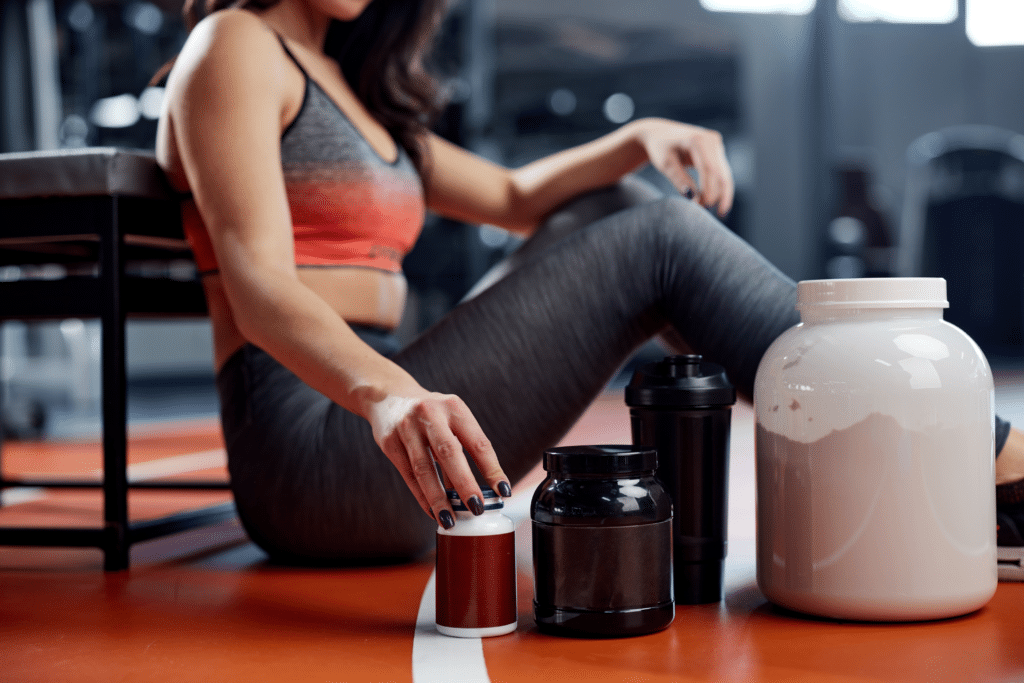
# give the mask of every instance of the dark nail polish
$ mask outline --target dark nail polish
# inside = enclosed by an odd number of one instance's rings
[[[447,510],[442,510],[438,515],[439,520],[443,528],[447,530],[452,528],[455,524],[454,518],[451,513]]]
[[[478,516],[484,513],[484,506],[482,500],[478,496],[474,495],[467,502],[467,506],[473,514]]]
[[[505,481],[501,481],[498,485],[498,490],[499,494],[503,497],[509,497],[513,494],[509,483]]]

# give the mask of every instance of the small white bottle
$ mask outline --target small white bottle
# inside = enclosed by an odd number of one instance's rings
[[[757,574],[759,587],[771,601],[791,609],[833,618],[887,621],[925,620],[958,616],[981,608],[993,595],[997,585],[994,465],[994,396],[991,370],[981,350],[964,332],[943,320],[942,309],[947,307],[945,283],[941,278],[867,278],[799,282],[797,307],[803,321],[780,336],[762,358],[755,384],[757,495]]]
[[[455,512],[455,524],[451,530],[438,526],[436,562],[436,627],[439,632],[448,636],[474,638],[504,635],[516,630],[518,613],[513,522],[502,513],[503,501],[493,490],[484,487],[484,513],[478,516],[472,514],[454,490],[448,491],[448,497]]]

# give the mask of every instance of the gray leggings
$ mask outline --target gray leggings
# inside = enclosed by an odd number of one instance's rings
[[[459,395],[475,414],[513,484],[538,463],[543,450],[557,443],[639,346],[660,333],[675,347],[695,351],[724,366],[740,394],[750,399],[758,363],[773,339],[797,322],[795,284],[695,203],[678,197],[664,198],[632,178],[619,185],[581,198],[555,213],[519,250],[490,273],[458,307],[404,349],[389,347],[387,336],[362,330],[363,338],[412,374],[426,389]],[[435,524],[419,507],[400,475],[374,443],[368,423],[310,388],[262,350],[247,344],[228,361],[217,376],[232,487],[241,520],[252,539],[277,560],[296,562],[378,562],[411,559],[433,548]]]

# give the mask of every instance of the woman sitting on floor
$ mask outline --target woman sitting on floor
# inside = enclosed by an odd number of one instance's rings
[[[713,217],[730,211],[734,186],[718,132],[661,119],[639,119],[602,138],[510,171],[430,134],[426,125],[442,104],[420,61],[443,10],[438,0],[211,0],[170,71],[157,142],[158,159],[177,188],[192,195],[185,205],[185,227],[200,268],[212,322],[224,434],[237,510],[251,538],[275,558],[300,562],[405,559],[431,549],[436,523],[450,528],[455,521],[434,463],[473,510],[482,511],[481,482],[505,495],[564,434],[637,347],[659,333],[723,365],[741,394],[749,398],[759,360],[773,339],[797,322],[795,284]],[[403,349],[392,336],[405,308],[406,286],[400,264],[417,239],[426,209],[462,221],[494,225],[529,238],[483,289]],[[662,198],[625,176],[650,162],[693,201],[678,196]],[[1024,478],[1021,435],[1014,431],[998,463],[1003,481]],[[1000,448],[1010,427],[999,421]]]

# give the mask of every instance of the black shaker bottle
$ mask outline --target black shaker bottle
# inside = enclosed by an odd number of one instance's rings
[[[701,604],[722,600],[724,561],[726,554],[727,494],[731,411],[736,399],[735,390],[720,365],[703,361],[701,355],[675,355],[638,367],[625,390],[625,400],[630,409],[633,444],[656,448],[658,460],[657,476],[673,500],[674,601],[678,604]]]

